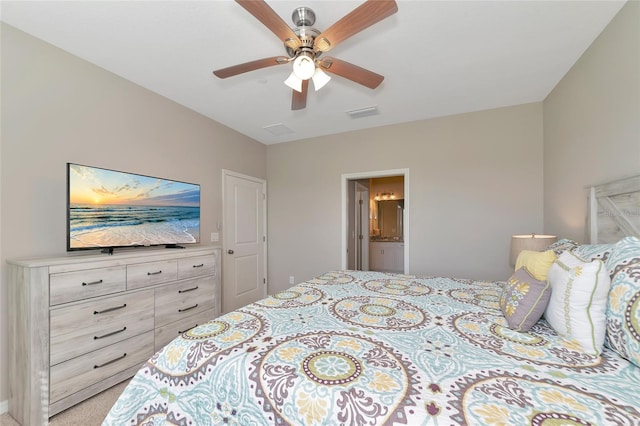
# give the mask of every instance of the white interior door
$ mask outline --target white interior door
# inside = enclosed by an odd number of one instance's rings
[[[356,243],[358,252],[357,256],[358,260],[357,269],[367,271],[369,270],[369,189],[365,186],[358,182],[356,184],[356,207],[357,239]]]
[[[266,206],[266,181],[223,170],[223,227],[222,312],[226,313],[265,297],[267,292],[266,273],[266,234],[265,230]]]

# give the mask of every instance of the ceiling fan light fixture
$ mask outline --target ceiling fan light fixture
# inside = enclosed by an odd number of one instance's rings
[[[302,92],[302,79],[299,78],[295,73],[296,72],[292,72],[286,80],[284,81],[285,85],[289,86],[289,87],[298,92]]]
[[[314,74],[316,67],[314,60],[310,53],[303,52],[297,56],[293,62],[293,72],[299,79],[303,80],[307,80],[311,78]]]
[[[316,91],[320,90],[323,87],[331,80],[331,77],[326,73],[319,68],[321,67],[317,67],[312,77],[313,82],[315,90]]]

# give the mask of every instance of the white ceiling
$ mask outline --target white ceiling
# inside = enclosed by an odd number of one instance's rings
[[[398,13],[353,36],[331,50],[330,55],[384,75],[386,80],[376,89],[371,90],[337,76],[317,93],[310,88],[306,110],[291,111],[291,90],[282,83],[290,72],[290,65],[280,65],[221,80],[211,74],[213,70],[261,58],[287,54],[278,38],[232,0],[200,1],[4,1],[0,3],[0,18],[5,22],[232,128],[266,145],[366,128],[543,100],[621,8],[625,1],[508,1],[398,1]],[[269,5],[292,27],[291,14],[296,6],[310,6],[318,18],[314,27],[321,31],[358,6],[362,1],[301,0],[297,1],[269,0]],[[379,115],[354,119],[345,111],[378,105]],[[274,136],[263,127],[281,124],[292,130],[290,134]]]

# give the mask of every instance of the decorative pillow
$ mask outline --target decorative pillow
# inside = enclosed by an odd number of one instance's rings
[[[599,355],[602,350],[605,337],[606,325],[605,313],[610,285],[610,279],[604,264],[601,260],[594,260],[590,262],[585,262],[571,252],[563,252],[548,271],[548,278],[551,289],[551,296],[544,315],[548,323],[559,335],[568,340],[577,342],[587,354]]]
[[[546,281],[547,277],[547,272],[556,259],[556,256],[554,252],[550,250],[542,252],[527,250],[522,250],[518,256],[515,269],[516,271],[524,266],[535,279],[542,281]]]
[[[617,272],[628,265],[635,262],[640,255],[638,248],[640,245],[640,240],[636,237],[630,236],[622,239],[615,244],[612,253],[606,261],[606,266],[612,279]]]
[[[611,286],[606,311],[606,336],[605,345],[636,365],[640,366],[640,240],[634,237],[627,237],[618,242],[608,262],[612,276]]]
[[[501,295],[499,305],[511,329],[521,332],[528,331],[541,317],[547,306],[551,294],[549,283],[537,280],[523,267],[517,270],[511,277],[506,284]]]
[[[606,262],[611,255],[616,244],[596,244],[592,245],[581,245],[572,250],[574,254],[586,261],[590,261],[598,259]]]
[[[558,256],[565,251],[569,251],[573,250],[580,245],[576,242],[569,239],[563,238],[549,245],[544,251],[551,250]]]

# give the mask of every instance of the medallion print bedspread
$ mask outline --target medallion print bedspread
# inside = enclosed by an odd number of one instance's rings
[[[601,357],[588,356],[562,340],[541,320],[527,334],[510,330],[497,304],[503,283],[485,282],[367,272],[330,272],[190,330],[154,355],[133,378],[104,421],[104,425],[377,425],[556,425],[640,425],[640,369],[606,349]]]

